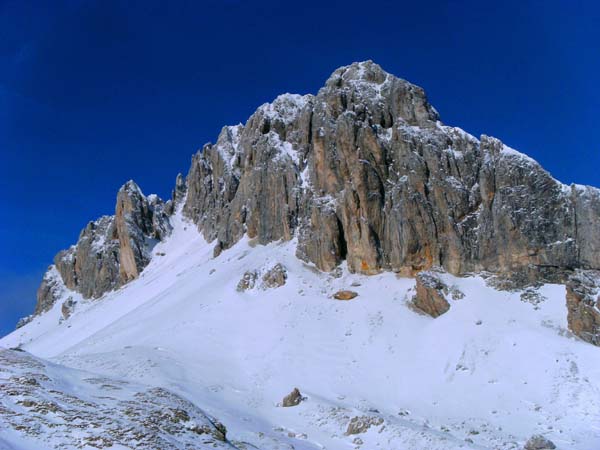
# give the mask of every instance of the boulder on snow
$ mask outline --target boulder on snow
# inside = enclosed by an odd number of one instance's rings
[[[284,397],[282,403],[282,407],[291,407],[299,405],[302,400],[304,400],[304,398],[301,394],[298,388],[294,388],[291,393]]]
[[[384,420],[380,417],[368,416],[356,416],[351,419],[349,423],[347,428],[346,435],[351,435],[363,433],[367,431],[371,426],[377,426],[382,424]]]
[[[286,282],[287,278],[287,270],[282,264],[278,263],[270,269],[263,275],[262,280],[262,287],[266,289],[271,288],[275,288],[283,286]]]
[[[237,286],[237,292],[243,292],[250,289],[254,288],[256,283],[257,275],[256,271],[246,271],[240,280]]]
[[[350,300],[358,296],[358,293],[354,291],[348,290],[340,290],[333,294],[333,298],[337,300]]]
[[[450,305],[446,298],[446,294],[449,290],[448,286],[441,280],[438,274],[430,271],[422,271],[417,274],[416,279],[416,293],[412,301],[414,306],[431,317],[437,317],[445,313],[450,309]]]
[[[65,320],[66,320],[70,317],[73,312],[76,303],[71,296],[66,299],[61,306],[61,312],[64,319]]]
[[[554,443],[541,435],[534,435],[529,439],[525,445],[524,450],[553,450],[557,448]]]

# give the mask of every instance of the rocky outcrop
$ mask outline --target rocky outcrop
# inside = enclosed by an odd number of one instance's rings
[[[282,286],[286,283],[287,277],[287,269],[280,263],[278,263],[268,269],[264,268],[256,270],[250,270],[245,272],[239,282],[236,289],[238,292],[242,292],[253,289],[256,287],[263,290],[277,288]]]
[[[382,418],[374,416],[356,416],[351,419],[349,423],[345,435],[352,435],[359,434],[367,432],[369,428],[373,426],[377,426],[382,425],[384,421]]]
[[[561,281],[573,267],[600,268],[600,196],[597,189],[577,186],[567,187],[555,180],[533,160],[484,135],[479,140],[459,129],[443,125],[422,89],[387,73],[370,61],[337,69],[316,96],[281,95],[271,104],[261,106],[245,125],[224,128],[215,145],[208,144],[194,157],[187,179],[188,193],[183,210],[198,226],[208,240],[216,240],[220,249],[233,245],[244,233],[262,243],[298,237],[297,256],[328,272],[332,270],[345,259],[350,271],[371,274],[388,269],[408,276],[437,265],[456,275],[482,270],[519,277],[524,284],[539,279]]]
[[[283,286],[286,282],[287,278],[287,271],[283,265],[278,262],[276,265],[269,269],[263,274],[262,279],[262,287],[265,289],[270,289],[279,287]]]
[[[119,285],[119,243],[114,216],[104,216],[97,220],[89,223],[81,232],[77,243],[66,250],[59,252],[54,259],[54,263],[62,281],[68,289],[79,292],[86,298],[96,298]],[[40,304],[40,297],[38,292],[38,304]]]
[[[337,300],[349,300],[353,299],[358,296],[358,293],[354,291],[348,290],[339,290],[333,294],[333,298]]]
[[[422,271],[417,274],[416,279],[416,293],[412,301],[413,305],[421,311],[430,316],[435,318],[447,312],[450,308],[450,304],[445,296],[449,293],[449,288],[440,278],[438,274],[428,271]]]
[[[297,238],[297,257],[333,274],[343,260],[350,271],[371,274],[386,270],[410,276],[437,266],[454,275],[485,271],[517,288],[544,281],[565,282],[574,269],[600,270],[600,192],[597,188],[561,184],[532,159],[508,147],[495,138],[483,135],[478,139],[460,129],[444,125],[421,88],[388,73],[369,60],[336,69],[316,95],[283,95],[257,109],[246,123],[223,128],[215,144],[207,144],[193,158],[186,180],[178,176],[171,200],[164,205],[156,196],[145,197],[134,182],[128,182],[118,193],[116,214],[88,224],[76,245],[56,256],[55,265],[66,287],[92,299],[137,277],[148,263],[152,245],[169,233],[168,215],[180,208],[197,226],[207,240],[214,242],[215,258],[245,235],[260,244]],[[53,285],[50,279],[41,285],[36,312],[45,311],[53,302]],[[429,309],[435,314],[443,313],[442,302],[432,302]]]
[[[535,435],[530,438],[525,445],[524,450],[553,450],[557,448],[554,443],[541,435]]]
[[[104,216],[95,221],[91,221],[81,232],[77,243],[66,250],[59,252],[54,259],[54,263],[47,271],[37,292],[37,302],[34,314],[38,315],[50,309],[66,289],[80,293],[83,298],[97,298],[137,277],[150,260],[152,247],[170,233],[170,225],[164,202],[154,195],[145,196],[133,181],[129,181],[118,192],[115,216]],[[185,190],[179,176],[174,199],[181,203]]]
[[[248,290],[253,289],[256,283],[257,275],[256,271],[246,271],[238,283],[236,290],[239,292],[243,292]]]
[[[303,397],[300,392],[298,388],[294,388],[291,393],[284,397],[281,406],[284,407],[291,407],[299,405],[304,398]]]
[[[61,313],[64,320],[67,320],[72,314],[74,310],[76,303],[72,297],[69,297],[62,303],[61,308]]]
[[[184,202],[187,191],[187,187],[185,179],[181,173],[179,173],[176,178],[175,188],[172,192],[172,196],[170,200],[165,203],[165,211],[168,215],[172,215],[175,212],[176,208]]]
[[[139,188],[133,181],[129,181],[118,191],[115,218],[116,234],[119,244],[120,252],[119,267],[120,283],[123,284],[136,278],[149,261],[151,257],[151,250],[153,246],[170,232],[170,225],[162,201],[156,196],[145,197]]]
[[[566,296],[568,313],[567,317],[569,329],[576,335],[585,341],[600,346],[600,272],[578,270],[569,278],[566,288]]]
[[[454,286],[448,286],[442,279],[440,273],[432,271],[422,271],[417,274],[415,286],[416,292],[412,300],[412,305],[422,312],[432,317],[438,317],[447,312],[450,308],[449,297],[453,300],[461,300],[465,295]]]

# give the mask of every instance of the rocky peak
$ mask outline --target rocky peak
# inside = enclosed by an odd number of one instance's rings
[[[417,86],[386,72],[378,65],[370,61],[356,63],[337,69],[326,82],[325,87],[320,90],[317,97],[324,100],[330,107],[332,115],[338,115],[344,112],[349,111],[356,113],[360,118],[369,117],[371,122],[378,124],[385,128],[393,126],[395,120],[405,121],[411,125],[430,125],[440,119],[436,110],[429,104],[424,90]]]
[[[173,213],[175,202],[183,202],[182,213],[195,223],[208,241],[215,241],[215,255],[235,244],[245,234],[260,244],[297,238],[297,256],[324,271],[332,271],[345,259],[350,271],[371,274],[386,270],[410,276],[435,266],[455,275],[484,271],[517,280],[522,284],[544,281],[565,282],[574,269],[600,269],[600,192],[594,187],[564,186],[530,158],[504,145],[500,140],[484,135],[479,140],[459,128],[444,126],[422,88],[387,73],[376,64],[369,60],[336,69],[316,96],[285,94],[259,107],[246,123],[223,128],[215,144],[207,144],[194,156],[185,183],[178,177],[172,203],[165,205],[156,198],[147,199],[133,181],[126,183],[118,193],[116,213],[112,223],[88,230],[84,236],[111,236],[105,242],[117,243],[118,250],[109,244],[100,254],[102,276],[84,264],[87,246],[79,242],[74,273],[58,268],[65,283],[92,297],[137,277],[150,259],[149,247],[169,233],[168,215]],[[115,266],[120,274],[114,278]]]
[[[118,192],[114,216],[104,216],[97,220],[89,222],[81,232],[77,243],[69,248],[58,253],[54,259],[54,263],[47,271],[38,290],[35,314],[39,314],[50,309],[66,289],[80,293],[83,298],[97,298],[110,291],[137,277],[150,260],[152,246],[169,234],[171,228],[164,202],[156,195],[145,196],[137,184],[131,180],[121,187]],[[182,176],[176,188],[181,191]]]
[[[163,208],[163,203],[155,196],[153,204],[145,197],[137,184],[130,180],[118,191],[115,219],[120,249],[120,261],[119,270],[121,283],[125,283],[137,277],[141,271],[147,264],[151,257],[151,249],[156,242],[164,238],[170,231],[168,217]]]

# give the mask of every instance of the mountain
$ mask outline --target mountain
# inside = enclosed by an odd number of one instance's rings
[[[8,393],[0,396],[1,448],[71,448],[92,443],[98,448],[244,448],[521,449],[596,449],[600,440],[600,368],[596,346],[600,344],[600,191],[594,187],[561,184],[532,159],[485,135],[478,139],[460,129],[443,125],[422,89],[366,61],[337,69],[316,96],[285,94],[262,106],[243,124],[223,128],[215,144],[207,144],[193,158],[187,178],[178,175],[172,197],[165,202],[154,195],[146,196],[132,180],[119,189],[115,213],[88,224],[73,247],[58,253],[40,285],[35,313],[21,321],[17,330],[1,340],[0,378]],[[73,417],[55,412],[67,408],[64,395],[95,411],[115,410],[115,424],[135,428],[150,441],[119,435],[103,416],[92,416],[74,432],[68,425]],[[165,395],[144,412],[150,419],[127,419],[127,405],[158,390]],[[85,379],[96,377],[117,389],[92,386]],[[173,413],[162,418],[152,414],[152,407]],[[23,374],[7,366],[35,366]],[[194,438],[200,428],[208,442]]]

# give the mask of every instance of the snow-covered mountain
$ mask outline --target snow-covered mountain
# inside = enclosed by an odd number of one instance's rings
[[[561,185],[531,159],[484,135],[479,140],[459,129],[443,125],[421,89],[382,71],[376,64],[365,62],[337,69],[317,96],[285,95],[258,109],[245,125],[224,128],[218,140],[194,157],[188,178],[178,177],[172,199],[166,203],[129,182],[119,191],[115,214],[88,224],[76,245],[58,254],[40,286],[36,311],[0,343],[0,449],[85,448],[391,449],[395,450],[514,449],[541,450],[547,448],[594,450],[600,448],[600,370],[598,284],[600,261],[600,197],[597,188]]]

